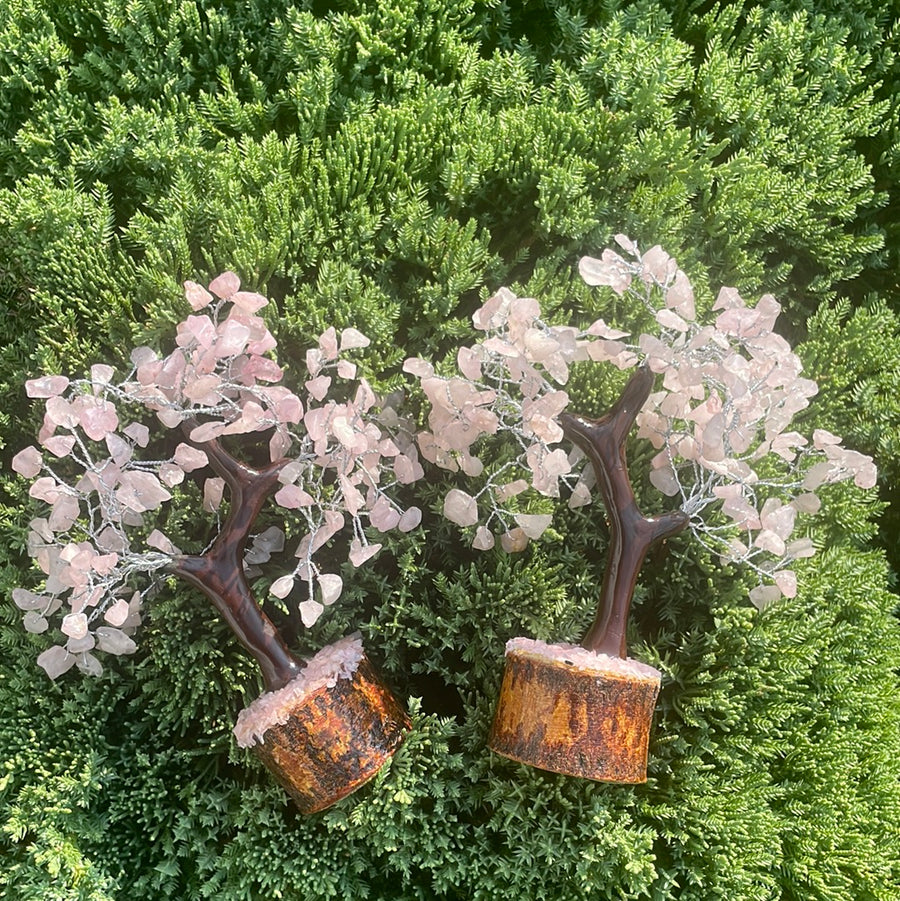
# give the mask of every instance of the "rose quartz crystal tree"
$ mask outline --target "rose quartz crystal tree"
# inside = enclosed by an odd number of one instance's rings
[[[309,374],[303,398],[281,384],[283,372],[272,356],[277,344],[259,312],[268,302],[261,294],[241,291],[238,276],[226,271],[206,287],[186,281],[184,294],[193,311],[177,326],[174,350],[163,357],[147,346],[131,352],[132,369],[120,379],[110,365],[94,365],[88,378],[40,377],[25,384],[28,396],[44,401],[44,418],[37,444],[15,454],[13,469],[32,481],[30,495],[47,506],[31,523],[27,548],[45,577],[40,590],[16,589],[12,598],[24,612],[25,629],[39,634],[58,624],[62,640],[42,653],[37,661],[54,680],[74,666],[91,675],[102,673],[101,654],[133,654],[142,605],[162,577],[178,575],[203,590],[261,666],[268,692],[284,687],[302,670],[250,592],[247,573],[285,547],[286,533],[277,526],[254,532],[256,518],[269,496],[298,523],[293,565],[269,585],[270,594],[285,600],[300,585],[299,614],[307,627],[342,593],[342,576],[320,563],[318,552],[329,542],[346,539],[349,562],[359,567],[382,547],[367,536],[367,526],[379,532],[414,529],[422,516],[417,508],[402,509],[393,498],[394,488],[414,482],[422,473],[416,448],[393,409],[383,408],[350,357],[370,341],[355,329],[327,330],[305,357]],[[187,483],[202,478],[202,512],[219,520],[217,536],[203,552],[185,555],[159,527],[169,503],[191,503]],[[267,437],[269,463],[251,467],[226,448],[228,441],[257,442]],[[218,513],[227,488],[227,515]]]
[[[625,657],[625,622],[639,568],[651,543],[686,528],[724,561],[743,564],[757,576],[749,597],[759,607],[798,590],[792,562],[815,553],[810,539],[795,534],[802,517],[820,508],[815,492],[823,484],[851,478],[863,489],[874,486],[877,474],[871,459],[841,446],[839,437],[818,429],[809,439],[789,426],[818,388],[803,376],[800,360],[774,328],[781,308],[770,294],[750,308],[734,288],[721,289],[708,322],[697,318],[692,285],[673,259],[657,246],[642,254],[633,240],[617,235],[619,250],[580,260],[580,275],[590,285],[602,285],[651,312],[659,331],[636,338],[598,319],[585,329],[547,324],[536,301],[502,288],[473,315],[473,324],[485,337],[457,353],[458,374],[441,375],[425,359],[409,358],[404,369],[418,378],[429,403],[428,428],[417,436],[422,456],[435,465],[476,479],[477,490],[450,489],[444,499],[443,514],[457,525],[474,528],[473,547],[492,548],[497,533],[505,551],[520,551],[552,523],[551,512],[529,512],[528,493],[554,498],[566,494],[571,508],[589,503],[595,486],[600,489],[610,522],[610,554],[596,619],[582,645],[592,651]],[[568,412],[569,397],[564,388],[575,363],[594,363],[636,370],[617,402],[604,418],[593,420]],[[677,500],[677,508],[654,518],[637,510],[625,458],[626,438],[635,422],[638,436],[656,449],[648,479],[664,494]],[[506,436],[512,449],[504,463],[487,467],[478,454],[490,436]]]

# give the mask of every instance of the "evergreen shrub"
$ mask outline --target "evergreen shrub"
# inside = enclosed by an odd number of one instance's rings
[[[231,269],[274,301],[270,317],[289,382],[306,378],[301,350],[327,325],[359,327],[382,352],[366,374],[385,392],[401,387],[403,356],[452,357],[478,302],[501,283],[539,296],[556,321],[600,315],[641,328],[636,314],[578,283],[574,262],[620,231],[671,250],[696,284],[736,284],[745,296],[773,289],[799,331],[815,308],[804,358],[823,391],[809,423],[835,429],[896,473],[896,325],[887,296],[851,312],[835,296],[857,278],[885,288],[885,179],[892,163],[872,150],[897,106],[884,81],[889,24],[874,5],[857,23],[835,2],[822,17],[802,4],[678,8],[655,0],[572,3],[441,0],[320,2],[173,0],[9,0],[0,9],[0,387],[5,398],[0,421],[0,598],[31,579],[23,545],[33,506],[8,463],[40,427],[20,386],[45,371],[81,372],[99,359],[120,366],[134,343],[165,344],[182,315],[180,283]],[[360,623],[368,651],[413,713],[414,732],[375,781],[328,812],[305,820],[229,733],[237,710],[259,692],[259,678],[202,598],[174,582],[151,603],[140,652],[95,681],[49,683],[33,661],[48,640],[25,633],[12,602],[0,602],[0,896],[12,899],[508,899],[883,900],[900,898],[900,714],[895,674],[900,644],[885,555],[874,543],[881,501],[850,486],[831,492],[812,535],[821,551],[801,572],[801,593],[758,614],[746,604],[743,578],[684,539],[672,540],[647,563],[635,598],[632,649],[664,673],[647,785],[628,788],[572,780],[494,758],[485,749],[506,639],[519,634],[555,640],[585,631],[604,564],[606,529],[599,510],[557,511],[551,531],[523,555],[475,554],[437,511],[447,483],[427,487],[425,533],[392,539],[376,565],[349,578],[342,602],[295,646],[306,654]],[[601,413],[621,385],[616,373],[574,379],[579,409]],[[190,510],[169,524],[172,535],[199,537]],[[642,509],[652,509],[652,493],[636,484]],[[648,449],[628,449],[636,473]],[[858,36],[869,27],[879,62]]]

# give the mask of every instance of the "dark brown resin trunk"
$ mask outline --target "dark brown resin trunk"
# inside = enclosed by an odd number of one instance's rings
[[[352,678],[341,678],[332,686],[323,686],[297,702],[285,724],[275,724],[266,730],[261,743],[252,748],[305,815],[325,809],[353,792],[373,777],[398,748],[411,725],[407,716],[364,656]]]
[[[326,808],[370,779],[393,754],[410,725],[408,717],[364,657],[353,679],[338,679],[332,687],[324,686],[296,704],[286,724],[269,727],[256,751],[277,780],[287,789],[302,811],[308,813]],[[278,477],[288,460],[255,469],[241,463],[214,440],[200,444],[215,471],[229,488],[229,513],[211,548],[201,555],[177,557],[170,570],[202,591],[211,601],[241,643],[260,665],[267,693],[282,689],[300,676],[307,664],[292,654],[279,633],[254,598],[244,572],[244,550],[255,521],[265,501],[278,486]]]
[[[304,666],[289,650],[277,630],[255,600],[246,579],[243,566],[244,549],[256,518],[267,498],[277,487],[279,474],[288,461],[274,463],[260,469],[254,469],[237,460],[224,450],[218,441],[212,440],[201,445],[216,473],[225,481],[229,491],[229,513],[211,548],[201,555],[179,557],[174,560],[170,570],[204,592],[228,624],[245,649],[249,651],[260,666],[267,690],[271,691],[282,687],[300,674]]]
[[[679,510],[656,517],[646,517],[639,511],[628,475],[626,456],[626,440],[636,417],[649,395],[654,377],[649,369],[642,367],[631,377],[618,401],[604,418],[594,420],[563,413],[559,418],[566,436],[585,452],[592,466],[607,513],[610,533],[608,558],[595,619],[582,642],[583,647],[596,652],[625,658],[627,654],[626,635],[628,614],[639,571],[648,550],[656,542],[682,531],[688,524],[688,516]]]
[[[660,683],[658,673],[648,675],[631,666],[584,667],[514,649],[507,653],[504,677],[489,746],[497,753],[536,767],[594,780],[634,783],[645,781],[650,726]],[[680,510],[657,517],[645,517],[638,508],[628,474],[625,448],[627,437],[639,411],[648,398],[654,378],[649,369],[641,368],[634,374],[610,412],[598,421],[563,413],[559,419],[567,437],[587,454],[608,515],[610,535],[608,558],[595,618],[581,645],[594,654],[625,661],[627,657],[626,631],[629,609],[641,565],[651,544],[685,529],[689,518]]]

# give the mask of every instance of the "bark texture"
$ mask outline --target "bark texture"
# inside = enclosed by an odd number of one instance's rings
[[[256,753],[305,815],[325,809],[353,792],[374,776],[382,766],[397,750],[410,726],[409,718],[374,670],[367,658],[363,656],[353,677],[338,679],[332,687],[324,686],[298,701],[285,724],[271,726],[263,736],[263,743],[253,746]]]
[[[508,652],[497,711],[488,744],[498,754],[538,768],[587,779],[620,783],[640,783],[646,781],[650,724],[660,684],[659,679],[614,670],[604,671],[584,668],[561,659],[550,659],[518,650]]]

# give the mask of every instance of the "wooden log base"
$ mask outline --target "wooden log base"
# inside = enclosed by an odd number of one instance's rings
[[[370,780],[397,750],[410,726],[409,718],[375,671],[363,652],[359,639],[345,639],[325,651],[333,654],[335,648],[352,653],[339,655],[337,664],[328,658],[323,666],[318,654],[307,666],[313,670],[302,682],[307,671],[279,692],[266,693],[240,715],[235,731],[239,745],[249,745],[295,802],[302,813],[309,814],[326,809]]]
[[[632,784],[645,782],[651,720],[660,685],[660,672],[637,661],[594,653],[566,644],[551,645],[518,637],[508,643],[500,699],[487,746],[498,754],[541,769],[597,781]]]

